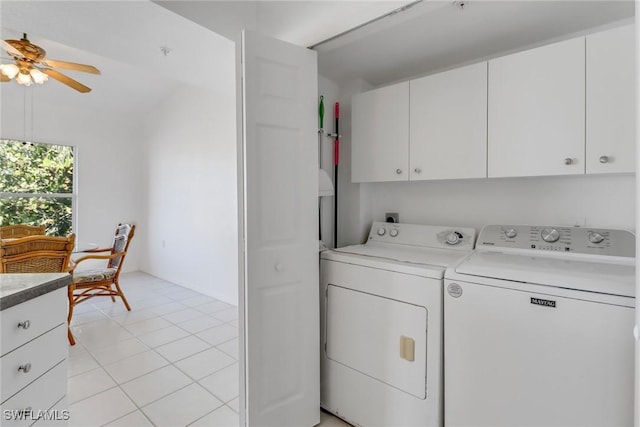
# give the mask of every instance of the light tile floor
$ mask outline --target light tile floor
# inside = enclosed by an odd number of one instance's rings
[[[239,382],[238,377],[238,320],[237,307],[143,273],[124,273],[119,280],[133,311],[128,312],[121,301],[112,302],[109,298],[96,298],[76,306],[71,327],[78,344],[69,347],[69,380],[70,427],[116,426],[127,427],[159,426],[166,427],[200,426],[217,427],[238,427]],[[350,426],[323,411],[320,425],[324,427]]]

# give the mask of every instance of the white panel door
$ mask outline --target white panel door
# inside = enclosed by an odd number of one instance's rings
[[[319,272],[317,245],[318,216],[317,201],[318,176],[317,168],[317,59],[314,51],[245,31],[242,49],[243,64],[244,238],[244,286],[241,291],[242,342],[242,361],[245,377],[240,389],[244,396],[242,421],[249,426],[307,427],[319,424]]]
[[[408,181],[409,176],[408,170],[409,156],[409,81],[366,92],[354,96],[352,102],[352,182]]]
[[[549,45],[489,61],[488,116],[488,177],[501,177],[580,174],[585,172],[584,158],[585,134],[585,38],[578,38]]]
[[[633,25],[623,27],[586,36],[586,173],[635,172],[635,135],[636,113],[635,88],[636,73],[635,62],[635,29]]]
[[[473,178],[486,178],[487,138],[487,63],[483,62],[410,81],[410,180]]]

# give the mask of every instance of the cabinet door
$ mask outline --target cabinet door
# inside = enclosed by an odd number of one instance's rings
[[[409,81],[359,94],[353,97],[352,112],[352,182],[403,181],[408,180],[409,133]]]
[[[410,84],[410,180],[473,178],[486,177],[487,135],[487,63],[483,62],[414,80]]]
[[[635,172],[635,120],[636,114],[635,91],[635,30],[633,24],[623,27],[587,36],[586,45],[586,173]]]
[[[495,177],[583,174],[585,170],[584,161],[585,133],[585,38],[578,38],[530,50],[489,61],[488,116],[488,177]]]

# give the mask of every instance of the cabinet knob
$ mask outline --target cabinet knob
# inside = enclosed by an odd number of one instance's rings
[[[421,173],[421,169],[420,168],[416,168],[414,169],[415,173],[419,174]]]
[[[609,159],[609,157],[607,156],[602,156],[599,158],[599,162],[605,164],[603,163],[608,163]]]
[[[571,165],[573,163],[573,159],[569,158],[565,158],[564,160],[564,164],[567,165]]]
[[[25,330],[29,329],[30,325],[30,321],[29,320],[25,320],[25,321],[18,323],[18,327],[23,329]]]
[[[27,364],[21,365],[19,366],[18,370],[23,372],[24,373],[28,373],[31,369],[31,364],[29,363],[25,363]]]
[[[396,174],[400,175],[402,172],[402,170],[398,168],[397,170],[396,168]]]

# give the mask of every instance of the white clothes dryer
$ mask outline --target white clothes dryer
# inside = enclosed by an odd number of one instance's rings
[[[576,426],[632,426],[634,414],[634,375],[635,235],[627,231],[595,228],[491,225],[484,227],[479,235],[475,252],[446,272],[444,304],[445,425],[451,427]]]
[[[475,230],[470,228],[380,223],[373,223],[366,243],[323,252],[321,258],[321,407],[356,426],[442,426],[442,315],[443,281],[445,269],[471,252],[475,242]]]

